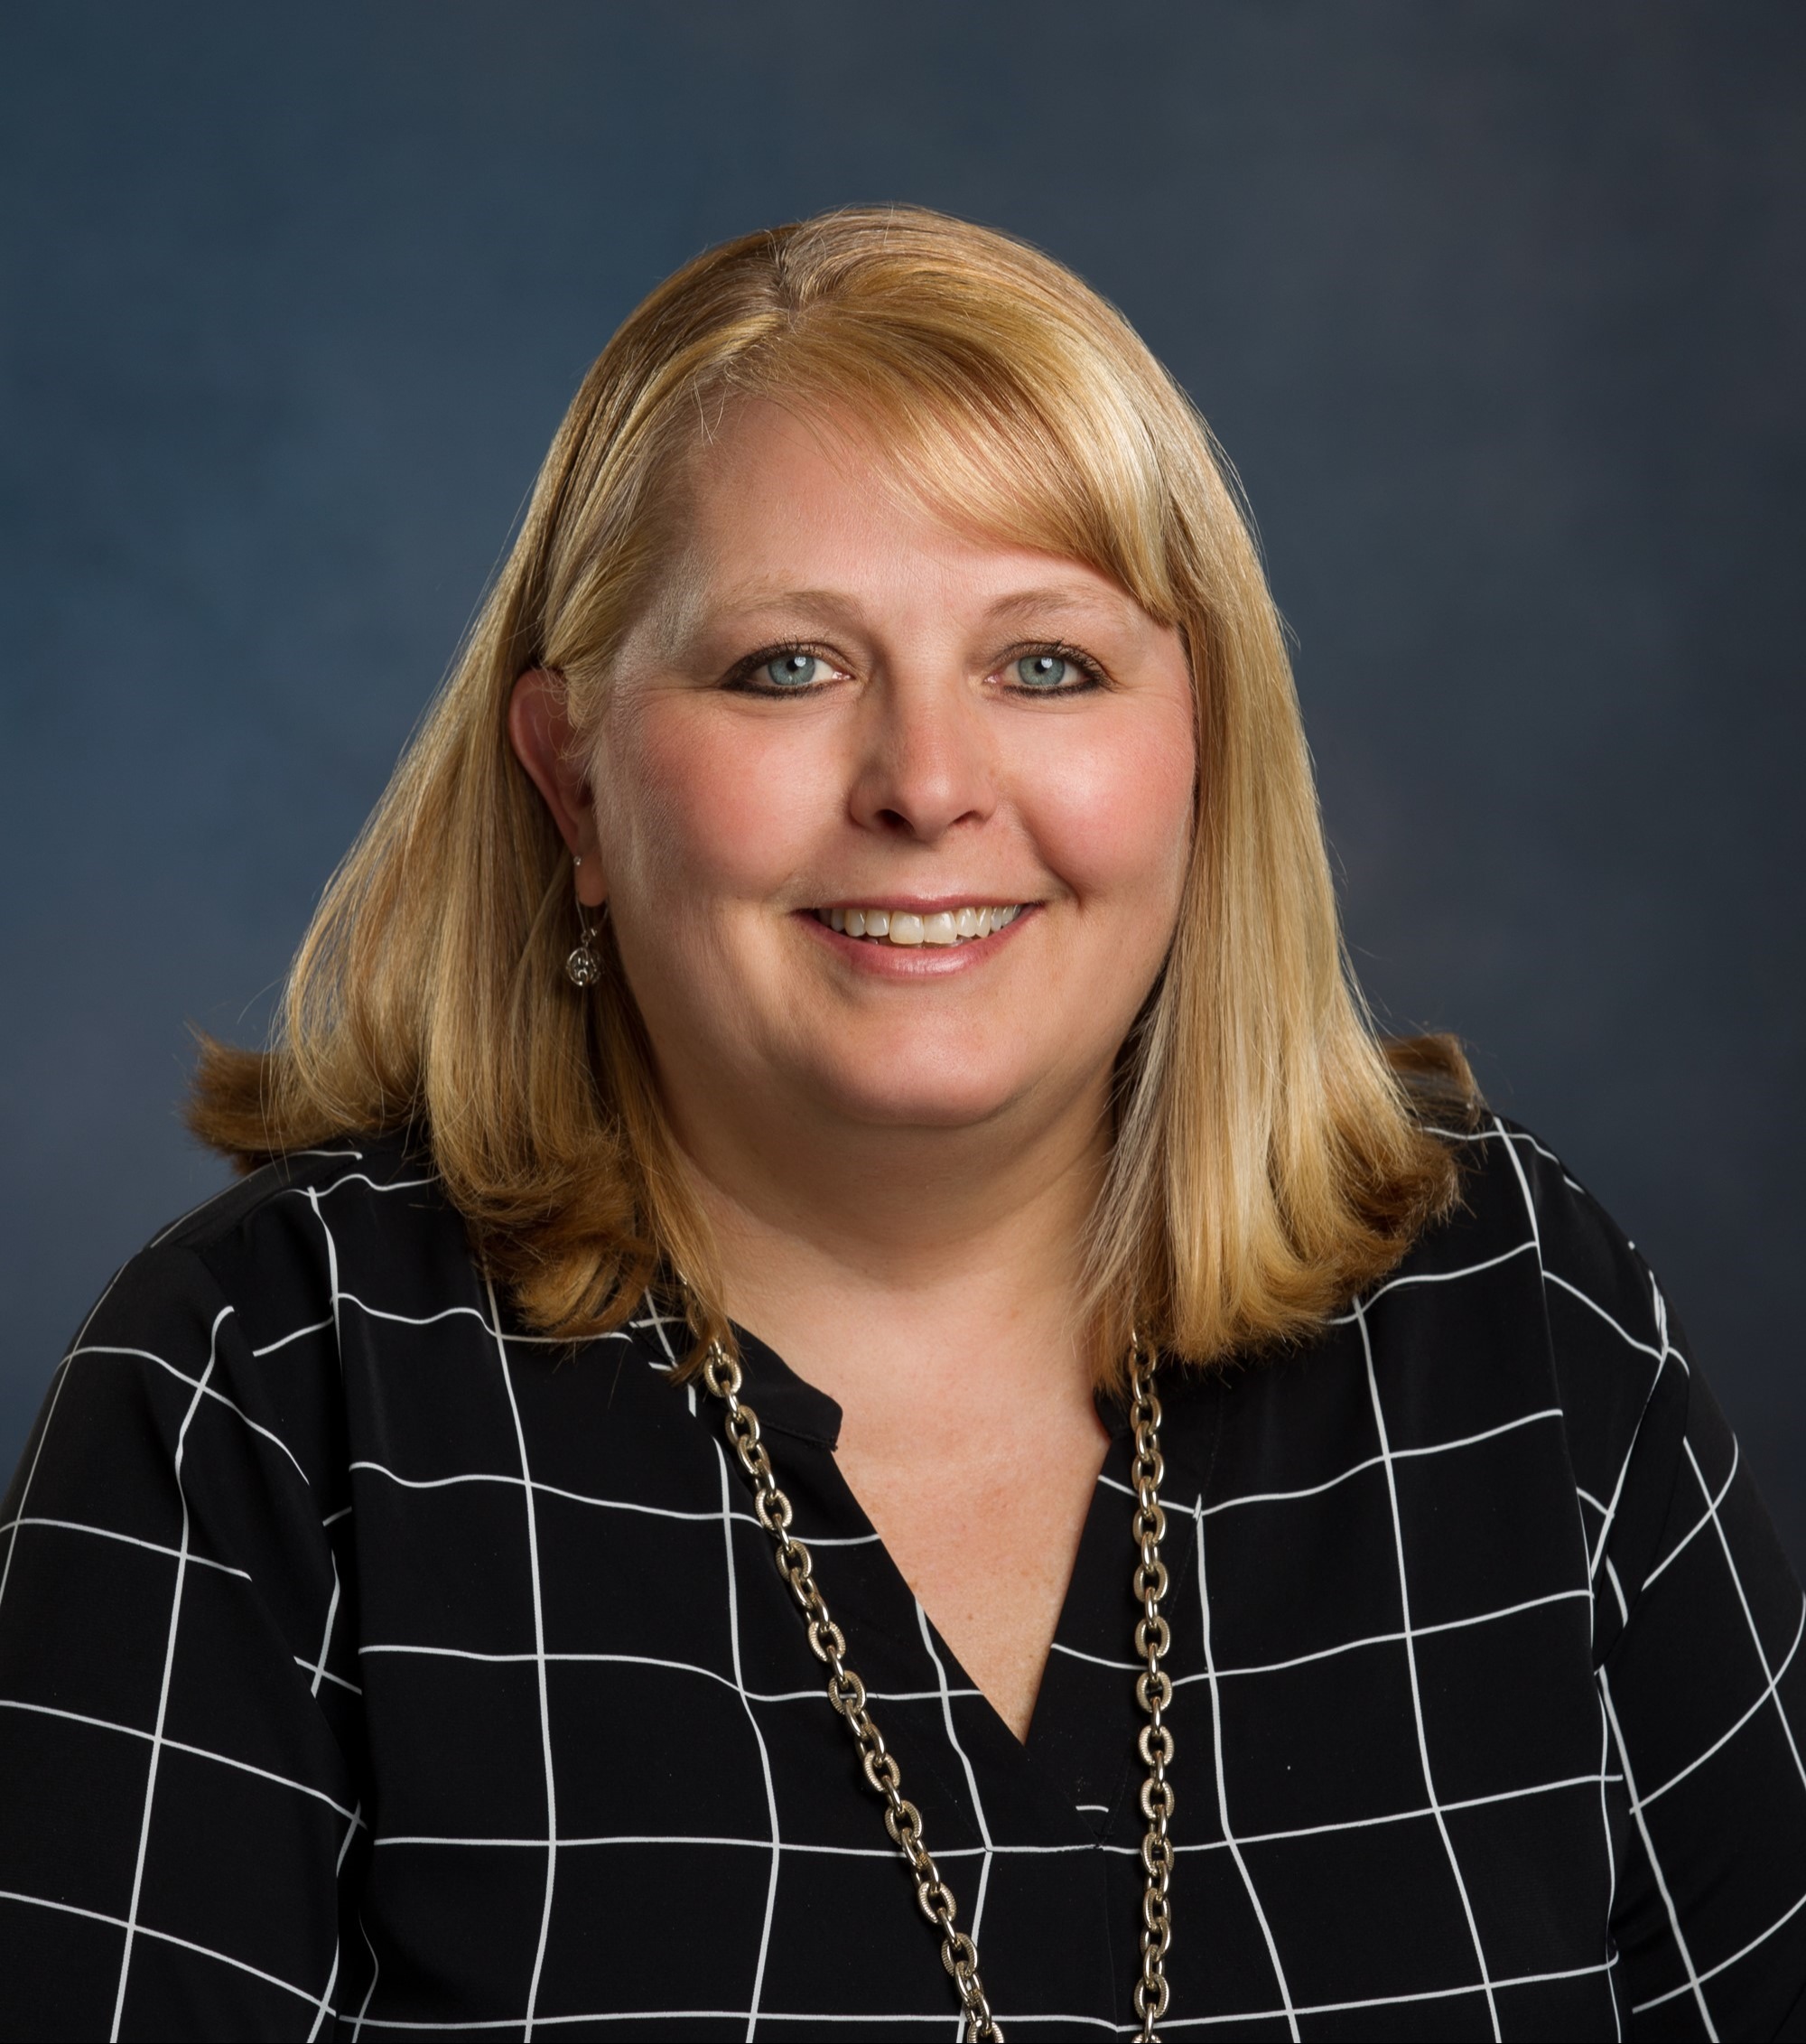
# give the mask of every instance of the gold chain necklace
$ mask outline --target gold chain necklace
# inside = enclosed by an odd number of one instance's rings
[[[901,1795],[901,1771],[868,1710],[865,1685],[845,1661],[847,1640],[829,1615],[806,1546],[789,1532],[794,1507],[776,1480],[756,1414],[738,1395],[743,1377],[739,1362],[714,1341],[700,1373],[708,1390],[725,1405],[725,1433],[753,1488],[756,1516],[774,1542],[776,1563],[803,1616],[808,1645],[829,1671],[825,1694],[858,1746],[867,1783],[885,1801],[882,1822],[913,1876],[918,1906],[941,1939],[941,1961],[952,1979],[963,2012],[962,2044],[1003,2044],[1003,2030],[991,2011],[980,1978],[978,1952],[972,1937],[955,1928],[956,1902],[924,1842],[920,1811]],[[1176,1798],[1167,1771],[1174,1759],[1174,1736],[1164,1717],[1172,1699],[1172,1680],[1159,1665],[1171,1642],[1168,1622],[1159,1610],[1169,1580],[1159,1552],[1167,1524],[1158,1492],[1165,1470],[1158,1439],[1162,1410],[1138,1339],[1131,1338],[1133,1510],[1131,1527],[1140,1555],[1131,1582],[1142,1614],[1134,1629],[1135,1652],[1144,1665],[1136,1680],[1136,1697],[1149,1722],[1139,1731],[1138,1750],[1148,1770],[1139,1798],[1147,1826],[1140,1852],[1146,1877],[1142,1903],[1141,1973],[1131,1995],[1141,2044],[1159,2044],[1154,2025],[1166,2012],[1169,1993],[1163,1964],[1171,1937],[1168,1890],[1175,1853],[1168,1828]]]

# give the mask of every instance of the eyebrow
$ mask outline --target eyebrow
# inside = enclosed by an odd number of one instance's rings
[[[1131,606],[1133,601],[1124,593],[1104,591],[1072,590],[1049,587],[1021,591],[999,599],[990,609],[986,615],[1000,621],[1012,617],[1052,611],[1072,613],[1096,613]]]
[[[774,584],[749,584],[731,591],[691,612],[694,621],[712,626],[745,610],[795,610],[853,622],[861,607],[855,599],[830,589],[787,588]],[[1013,592],[996,600],[983,613],[988,621],[999,622],[1050,612],[1094,615],[1132,606],[1132,598],[1112,592],[1042,587]]]

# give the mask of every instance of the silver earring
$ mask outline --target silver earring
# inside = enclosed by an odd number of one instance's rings
[[[596,984],[601,975],[601,965],[594,948],[597,930],[591,921],[587,907],[579,899],[580,937],[578,945],[569,955],[565,963],[566,974],[572,984],[580,988],[587,988]],[[573,867],[581,867],[581,855],[573,855]],[[601,916],[606,919],[607,910],[605,901],[601,908]]]

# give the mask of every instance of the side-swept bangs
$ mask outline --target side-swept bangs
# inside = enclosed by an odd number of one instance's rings
[[[1086,563],[1183,634],[1192,665],[1200,757],[1190,868],[1168,960],[1119,1060],[1115,1144],[1088,1242],[1086,1318],[1102,1381],[1118,1375],[1129,1328],[1193,1363],[1300,1337],[1385,1269],[1455,1194],[1451,1155],[1412,1110],[1426,1086],[1457,1110],[1472,1086],[1457,1051],[1439,1039],[1382,1047],[1346,974],[1319,817],[1280,623],[1232,485],[1201,419],[1119,313],[1058,264],[1008,237],[917,209],[835,212],[710,250],[662,285],[627,321],[589,373],[550,451],[517,542],[452,676],[321,904],[292,971],[278,1038],[261,1054],[204,1042],[190,1119],[202,1137],[246,1163],[347,1132],[409,1125],[426,1142],[485,1261],[535,1328],[575,1339],[619,1325],[663,1274],[685,1274],[699,1342],[724,1330],[712,1244],[666,1124],[633,996],[611,947],[600,984],[579,994],[560,970],[570,940],[568,857],[507,740],[507,700],[519,674],[538,666],[563,675],[580,730],[599,710],[617,650],[681,546],[685,473],[736,404],[757,397],[852,425],[875,443],[887,485],[973,532]]]
[[[1168,546],[1178,503],[1196,480],[1169,473],[1191,449],[1161,449],[1150,431],[1146,392],[1124,387],[1122,352],[1099,343],[1118,339],[1113,313],[1103,331],[1053,308],[1004,302],[982,325],[972,320],[968,293],[948,294],[945,303],[897,291],[877,308],[827,305],[730,365],[721,380],[722,396],[754,396],[857,422],[885,458],[881,479],[929,515],[979,537],[1082,562],[1115,581],[1163,624],[1177,620],[1177,595]]]

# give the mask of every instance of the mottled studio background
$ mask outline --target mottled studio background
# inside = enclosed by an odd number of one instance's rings
[[[70,1330],[118,1260],[221,1178],[177,1126],[189,1021],[253,1033],[320,888],[448,660],[570,391],[618,320],[663,275],[711,240],[840,201],[907,197],[998,223],[1044,244],[1118,300],[1200,401],[1245,477],[1288,619],[1360,969],[1384,1014],[1463,1031],[1492,1094],[1559,1145],[1664,1272],[1795,1551],[1806,1560],[1806,1348],[1801,1307],[1806,572],[1806,9],[1796,5],[1319,0],[621,5],[541,0],[325,5],[12,0],[0,19],[0,640],[4,782],[0,1460],[10,1466]]]

